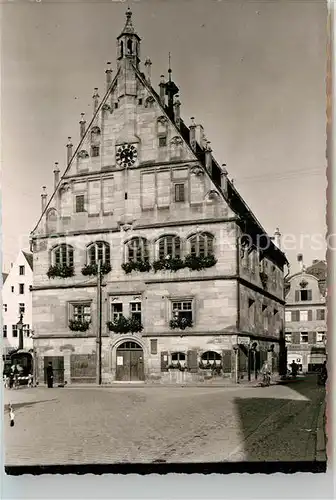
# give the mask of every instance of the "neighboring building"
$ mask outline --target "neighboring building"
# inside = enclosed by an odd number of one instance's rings
[[[288,365],[294,360],[303,372],[309,372],[318,370],[326,359],[326,339],[327,327],[326,294],[326,285],[327,267],[326,262],[317,260],[313,261],[312,265],[306,269],[301,259],[301,271],[288,277],[285,284],[286,290],[286,310],[285,315],[286,325],[285,329],[286,333],[287,359]]]
[[[69,138],[67,168],[60,180],[58,166],[54,172],[54,192],[48,203],[45,191],[42,195],[42,215],[31,235],[34,263],[33,305],[34,313],[34,347],[38,361],[39,378],[42,382],[47,363],[52,360],[55,371],[69,383],[81,380],[95,381],[96,371],[97,299],[97,262],[101,259],[103,276],[102,297],[102,381],[148,379],[166,381],[203,379],[216,371],[237,380],[258,370],[266,358],[271,359],[275,370],[286,367],[284,331],[284,270],[287,260],[279,247],[279,231],[275,235],[277,246],[267,235],[228,178],[226,170],[215,161],[201,127],[193,122],[187,128],[180,116],[180,104],[170,70],[168,83],[161,77],[159,94],[152,87],[150,81],[150,60],[145,61],[146,75],[140,71],[140,39],[132,25],[131,14],[128,10],[125,28],[117,39],[117,68],[113,81],[110,67],[106,72],[106,92],[100,101],[96,88],[93,96],[94,116],[87,127],[83,115],[80,124],[80,141],[74,152]]]
[[[3,273],[2,302],[3,349],[3,353],[19,348],[19,335],[17,323],[19,322],[21,312],[23,316],[23,334],[24,348],[30,350],[33,346],[33,342],[31,337],[32,317],[32,293],[30,289],[33,282],[33,256],[31,253],[20,251],[16,260],[11,266],[10,272],[7,274]]]

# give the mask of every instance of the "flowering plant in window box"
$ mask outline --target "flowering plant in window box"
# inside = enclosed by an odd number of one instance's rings
[[[153,264],[154,273],[160,270],[168,270],[176,272],[176,271],[185,267],[185,263],[182,259],[178,258],[168,258],[164,259],[161,259],[157,261],[156,260]]]
[[[89,264],[85,265],[82,269],[82,273],[84,276],[93,275],[97,275],[98,271],[98,264],[94,263],[95,264]],[[101,266],[101,273],[104,274],[108,274],[111,270],[111,265],[108,263],[102,263]]]
[[[70,330],[75,331],[79,331],[84,332],[88,330],[90,323],[91,322],[87,321],[71,320],[70,318],[69,322],[69,326]]]
[[[205,370],[211,370],[213,365],[212,366],[209,362],[203,361],[202,360],[199,364],[199,368]]]
[[[180,317],[175,318],[170,321],[170,328],[172,329],[176,329],[178,328],[183,330],[187,328],[188,327],[192,327],[193,325],[193,323],[191,319],[189,318],[178,316]]]
[[[185,266],[191,269],[192,270],[200,270],[214,266],[217,262],[216,257],[215,259],[214,255],[202,256],[190,255],[192,254],[186,256],[185,261]]]
[[[179,362],[178,362],[174,364],[170,364],[168,367],[168,369],[178,370],[183,372],[184,371],[186,370],[186,367]]]
[[[148,272],[151,268],[151,264],[147,261],[129,261],[127,262],[122,264],[122,268],[127,275],[133,271]]]
[[[127,333],[136,333],[142,331],[143,329],[141,322],[134,318],[126,318],[125,316],[121,315],[120,315],[118,319],[114,321],[107,322],[107,325],[110,331],[112,331],[116,333],[126,334]]]
[[[59,277],[64,278],[71,277],[74,275],[74,271],[73,267],[64,265],[57,265],[53,266],[50,266],[47,275],[49,279],[52,278]]]

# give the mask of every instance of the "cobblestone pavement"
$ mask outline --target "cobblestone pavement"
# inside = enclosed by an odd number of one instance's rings
[[[5,442],[5,465],[31,465],[162,461],[173,462],[189,462],[236,461],[315,460],[317,446],[317,431],[319,416],[325,397],[324,389],[317,386],[315,377],[284,386],[280,385],[262,388],[180,387],[132,387],[100,388],[96,387],[58,388],[51,389],[43,388],[12,390],[4,390],[5,416],[4,436]],[[7,407],[9,401],[15,409],[15,426],[10,428]]]

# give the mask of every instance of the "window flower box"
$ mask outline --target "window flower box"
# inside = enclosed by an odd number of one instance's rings
[[[69,326],[70,330],[75,331],[85,332],[86,331],[89,329],[90,322],[88,321],[69,320]]]
[[[143,326],[140,321],[137,320],[133,318],[127,318],[122,315],[116,320],[111,322],[107,322],[107,326],[109,330],[114,332],[115,333],[125,334],[128,333],[137,333],[143,330]]]
[[[172,370],[174,371],[178,370],[183,372],[184,371],[187,369],[185,365],[183,365],[179,362],[177,363],[171,364],[168,366],[168,370]]]
[[[146,272],[150,271],[151,267],[150,263],[147,261],[128,261],[130,262],[123,263],[121,267],[127,275],[133,271]]]
[[[185,259],[185,266],[192,270],[200,270],[214,266],[217,262],[217,261],[213,254],[206,256],[187,255]]]
[[[184,330],[188,327],[192,327],[193,325],[193,323],[191,319],[189,318],[183,317],[179,317],[170,321],[170,328],[173,329],[179,329]]]
[[[58,277],[65,278],[74,276],[74,271],[73,267],[69,266],[61,265],[57,265],[53,266],[50,266],[47,275],[49,279],[52,278]]]
[[[185,263],[182,259],[178,258],[168,258],[164,259],[161,259],[153,263],[153,268],[155,273],[156,272],[162,270],[169,270],[175,272],[180,269],[186,267]]]
[[[98,271],[98,264],[87,264],[89,265],[85,265],[82,269],[82,273],[84,276],[97,275]],[[101,264],[101,272],[103,275],[108,274],[111,270],[111,265],[108,263],[105,263]]]

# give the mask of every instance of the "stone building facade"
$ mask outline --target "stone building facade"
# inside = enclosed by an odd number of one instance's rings
[[[327,269],[326,262],[315,260],[308,269],[303,264],[301,271],[290,276],[286,280],[286,306],[285,315],[286,325],[285,330],[287,353],[287,358],[288,366],[293,360],[298,364],[301,371],[306,372],[312,372],[320,369],[326,358],[327,311],[326,310],[326,279]]]
[[[68,382],[96,381],[97,332],[102,324],[102,381],[126,380],[181,381],[202,380],[216,376],[227,376],[237,380],[255,375],[262,361],[270,357],[275,371],[285,365],[284,316],[284,267],[288,262],[279,247],[279,232],[272,238],[268,236],[228,178],[227,172],[214,158],[201,126],[192,121],[188,128],[181,118],[177,88],[170,75],[167,82],[163,76],[157,93],[151,85],[151,60],[145,60],[145,74],[140,69],[140,37],[135,33],[129,9],[125,26],[117,41],[117,69],[113,79],[110,67],[106,70],[106,91],[101,100],[96,89],[93,97],[94,115],[88,125],[83,115],[80,124],[80,141],[75,151],[69,138],[67,167],[61,179],[56,165],[54,193],[48,202],[46,193],[42,193],[42,215],[31,235],[34,264],[33,304],[34,316],[34,346],[37,363],[37,376],[42,383],[46,364],[52,360],[56,374]],[[102,287],[97,286],[97,261],[101,261]],[[97,309],[100,303],[99,290],[101,290],[101,315]]]

